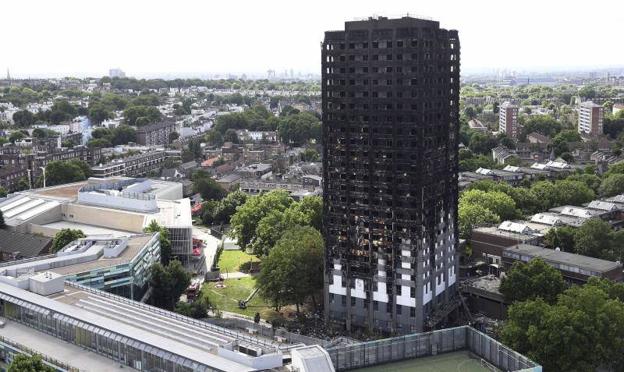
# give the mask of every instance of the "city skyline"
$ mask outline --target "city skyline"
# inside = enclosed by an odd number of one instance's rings
[[[77,76],[106,76],[109,69],[119,67],[132,77],[203,77],[216,74],[245,74],[255,77],[265,77],[268,69],[276,70],[278,74],[292,70],[297,74],[320,74],[320,44],[325,29],[339,29],[344,21],[375,15],[399,16],[408,14],[440,20],[440,27],[452,26],[461,32],[463,51],[462,72],[471,73],[505,69],[523,71],[551,71],[593,69],[622,66],[624,51],[603,38],[594,35],[615,35],[624,18],[624,5],[600,0],[591,9],[574,0],[563,11],[559,5],[530,1],[520,8],[499,9],[494,17],[491,10],[499,8],[498,3],[488,0],[467,4],[454,1],[415,4],[405,1],[388,2],[380,11],[379,3],[371,1],[330,3],[324,0],[311,7],[296,8],[283,1],[258,4],[239,1],[215,4],[181,1],[176,8],[160,1],[123,3],[118,1],[81,3],[71,0],[50,3],[34,0],[19,2],[11,1],[3,5],[3,12],[10,15],[0,25],[0,33],[11,36],[5,39],[5,49],[19,52],[7,53],[0,58],[0,70],[9,70],[14,78]],[[581,45],[592,45],[591,53],[577,53]],[[23,27],[25,21],[38,27]]]

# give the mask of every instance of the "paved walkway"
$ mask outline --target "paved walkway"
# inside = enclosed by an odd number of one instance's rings
[[[202,240],[205,242],[204,255],[205,256],[206,272],[211,271],[217,250],[220,244],[221,244],[221,240],[209,234],[209,229],[202,226],[193,226],[193,236]]]
[[[235,279],[247,277],[250,277],[251,275],[246,273],[240,272],[232,272],[226,273],[222,272],[220,275],[222,279]]]

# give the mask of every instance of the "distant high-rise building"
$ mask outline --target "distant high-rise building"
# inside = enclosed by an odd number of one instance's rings
[[[457,278],[456,248],[458,244],[457,207],[458,195],[458,163],[459,41],[457,31],[440,29],[439,22],[408,17],[393,19],[379,17],[361,21],[345,22],[345,31],[327,31],[322,46],[323,170],[324,236],[326,247],[325,290],[325,309],[328,320],[344,323],[347,329],[363,327],[403,333],[421,330],[436,324],[452,306]]]
[[[581,103],[579,108],[578,133],[593,136],[604,134],[603,133],[603,107],[590,101],[586,101]]]
[[[126,76],[125,72],[119,68],[114,68],[109,70],[109,77],[114,78],[125,78]]]
[[[518,122],[518,106],[514,105],[509,102],[505,102],[500,106],[499,115],[499,132],[505,134],[509,137],[515,139],[517,138]]]

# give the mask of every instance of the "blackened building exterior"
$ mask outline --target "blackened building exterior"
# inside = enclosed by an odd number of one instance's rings
[[[400,333],[418,331],[435,326],[445,308],[454,303],[457,272],[456,248],[458,244],[457,213],[458,187],[458,164],[459,42],[457,31],[441,29],[438,22],[412,18],[389,19],[380,17],[361,21],[345,22],[345,31],[327,31],[322,46],[322,66],[324,233],[326,248],[325,287],[325,312],[328,320],[344,323],[347,329],[362,327]]]

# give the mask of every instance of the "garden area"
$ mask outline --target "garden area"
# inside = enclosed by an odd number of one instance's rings
[[[253,255],[251,255],[239,250],[224,250],[220,255],[218,265],[222,274],[241,271],[242,272],[249,272],[250,265],[253,268],[252,272],[258,270],[260,259]]]

